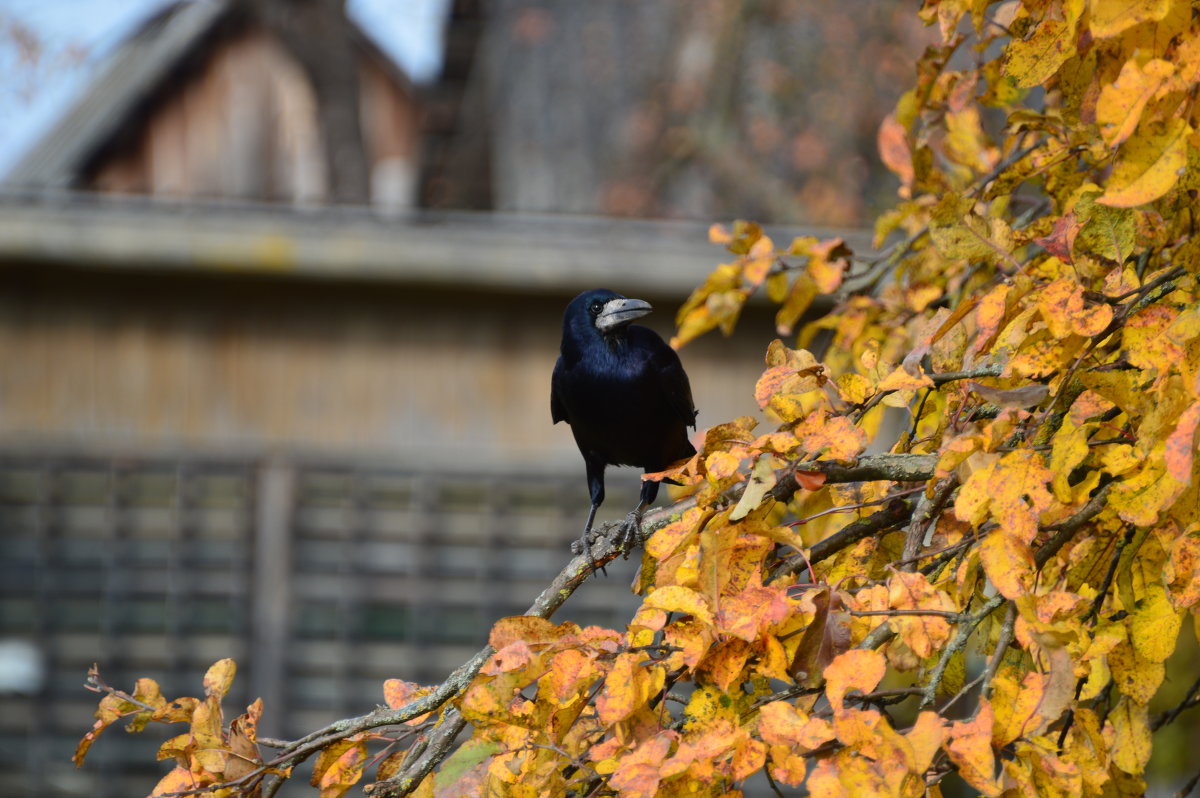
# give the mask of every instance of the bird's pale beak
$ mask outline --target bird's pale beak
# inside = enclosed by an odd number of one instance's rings
[[[651,305],[643,300],[627,298],[619,298],[608,301],[594,323],[601,333],[609,333],[628,324],[634,320],[648,314],[652,311]]]

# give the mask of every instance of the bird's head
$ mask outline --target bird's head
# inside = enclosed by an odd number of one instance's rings
[[[650,313],[652,309],[650,303],[637,299],[627,298],[610,290],[596,289],[579,294],[568,306],[564,318],[565,326],[577,328],[582,324],[591,327],[603,337],[610,337],[618,334],[634,320]]]

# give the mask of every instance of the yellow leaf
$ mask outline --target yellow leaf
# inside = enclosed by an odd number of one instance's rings
[[[1056,499],[1065,504],[1072,504],[1074,500],[1074,491],[1069,481],[1069,477],[1073,469],[1085,460],[1089,453],[1087,442],[1087,430],[1077,424],[1073,418],[1067,418],[1052,438],[1052,450],[1049,470],[1053,474],[1051,486]]]
[[[730,516],[730,521],[740,521],[761,505],[767,492],[776,485],[776,477],[769,457],[761,455],[755,463],[742,495]]]
[[[843,708],[844,695],[851,689],[856,689],[864,693],[869,693],[876,687],[886,671],[886,661],[883,655],[877,651],[864,649],[852,649],[839,655],[822,671],[826,682],[826,694],[836,713],[840,713]]]
[[[1165,668],[1163,664],[1150,662],[1139,657],[1130,641],[1121,641],[1107,653],[1106,662],[1111,671],[1113,682],[1122,694],[1139,703],[1147,703],[1155,696],[1165,677]]]
[[[887,376],[880,381],[877,387],[877,391],[909,390],[933,386],[932,380],[917,366],[919,374],[914,375],[905,370],[903,366],[899,366]]]
[[[1130,27],[1143,22],[1162,20],[1168,13],[1172,0],[1091,0],[1089,4],[1091,13],[1091,34],[1097,38],[1106,38],[1118,35]]]
[[[1123,66],[1116,82],[1102,87],[1096,108],[1096,117],[1103,141],[1111,147],[1116,146],[1131,136],[1137,127],[1147,103],[1174,72],[1174,68],[1170,63],[1160,59],[1154,59],[1140,66],[1136,58],[1131,58]]]
[[[710,609],[699,592],[683,587],[674,585],[657,588],[648,595],[643,602],[645,606],[692,616],[703,623],[711,625],[714,619]]]
[[[871,380],[860,374],[849,371],[838,378],[836,386],[840,397],[848,403],[858,405],[863,404],[875,392]]]
[[[932,762],[943,742],[945,735],[945,729],[941,717],[935,712],[926,710],[920,713],[912,727],[905,736],[913,750],[913,757],[910,771],[916,775],[922,775],[931,766]]]
[[[1032,552],[1027,543],[1003,529],[995,529],[986,536],[979,549],[981,561],[988,577],[999,592],[1007,598],[1013,599],[1028,593],[1032,588],[1036,567]]]
[[[203,683],[207,696],[222,698],[228,693],[236,671],[236,662],[230,658],[225,658],[212,665],[204,676]]]
[[[975,344],[972,348],[973,353],[982,351],[996,334],[1006,314],[1006,299],[1011,286],[1002,283],[989,291],[978,304],[975,317],[977,332]]]
[[[1182,612],[1175,609],[1168,598],[1164,588],[1155,585],[1147,594],[1132,613],[1130,620],[1130,639],[1139,657],[1153,663],[1163,663],[1174,652],[1178,636],[1182,623]]]
[[[1129,774],[1138,775],[1142,773],[1150,758],[1152,746],[1151,731],[1149,727],[1147,706],[1137,703],[1124,696],[1110,714],[1109,719],[1113,727],[1112,761],[1119,768]]]
[[[1006,48],[1005,55],[1004,72],[1018,87],[1027,88],[1045,83],[1069,59],[1075,54],[1076,25],[1074,20],[1068,21],[1047,18],[1040,23],[1027,39],[1013,39]]]
[[[1113,207],[1133,207],[1151,202],[1166,194],[1179,180],[1187,159],[1187,139],[1193,130],[1183,119],[1172,119],[1165,122],[1144,126],[1122,146],[1103,195],[1096,202]]]
[[[733,475],[737,473],[741,461],[738,456],[724,451],[717,451],[709,455],[705,461],[705,471],[710,480],[715,482]]]

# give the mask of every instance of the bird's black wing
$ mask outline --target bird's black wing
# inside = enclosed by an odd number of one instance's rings
[[[651,359],[651,366],[658,379],[659,388],[675,415],[688,426],[694,428],[697,414],[692,396],[689,379],[675,350],[659,339]]]
[[[567,415],[561,399],[561,391],[562,373],[564,366],[561,356],[556,363],[552,376],[551,394],[550,401],[552,419],[552,423],[556,423],[567,420]]]

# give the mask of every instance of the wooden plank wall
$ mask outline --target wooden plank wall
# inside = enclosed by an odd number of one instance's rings
[[[420,291],[397,286],[369,286],[243,278],[171,278],[40,270],[10,276],[16,289],[0,298],[0,446],[54,445],[104,451],[316,452],[405,462],[576,466],[578,458],[567,426],[550,424],[549,377],[558,351],[562,309],[569,297]],[[727,341],[716,335],[681,352],[692,381],[702,427],[753,411],[752,388],[762,369],[761,353],[771,336],[769,319],[752,313],[739,336]],[[668,335],[674,309],[670,300],[648,297],[660,308],[649,320]]]

